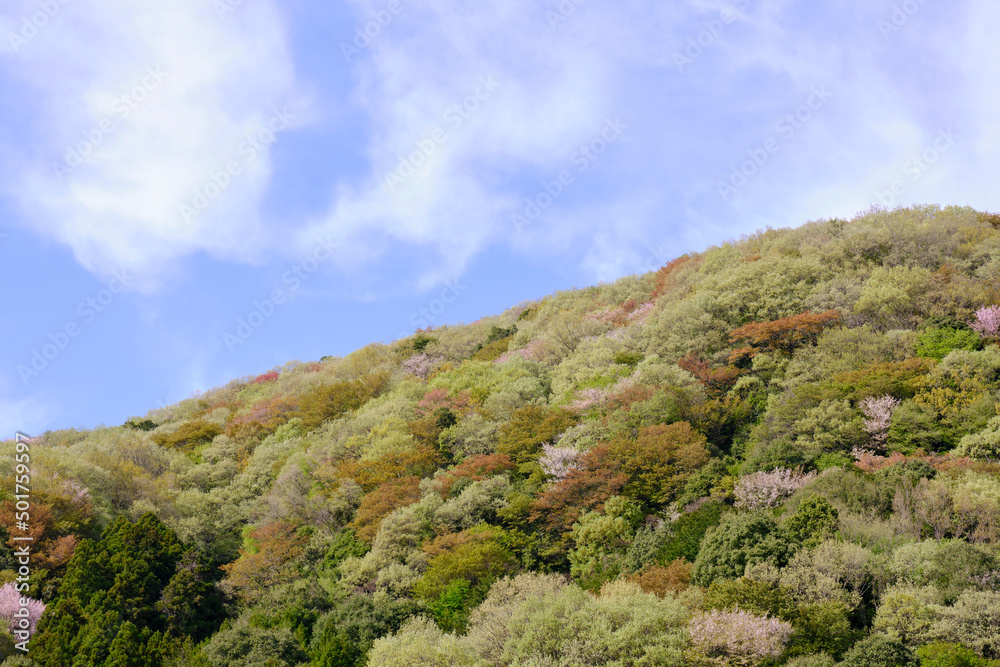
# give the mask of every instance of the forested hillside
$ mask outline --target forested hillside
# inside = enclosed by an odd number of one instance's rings
[[[32,557],[30,654],[16,650],[13,633],[0,638],[3,665],[144,667],[504,665],[777,665],[854,667],[1000,665],[1000,215],[931,206],[809,223],[793,230],[771,230],[674,260],[654,273],[552,295],[476,322],[419,331],[409,338],[311,362],[294,361],[112,427],[48,432],[21,447],[30,452]],[[2,444],[0,585],[0,612],[17,631],[14,441]]]

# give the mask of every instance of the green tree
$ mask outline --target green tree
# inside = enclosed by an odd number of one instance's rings
[[[844,667],[917,667],[921,664],[912,651],[898,640],[887,637],[883,635],[873,634],[857,643],[846,654],[839,666]]]
[[[721,578],[737,578],[743,575],[747,565],[759,563],[770,563],[777,567],[783,566],[791,554],[791,545],[788,538],[771,516],[760,511],[742,514],[731,513],[725,516],[719,525],[709,530],[703,540],[694,564],[693,582],[704,587]]]
[[[190,633],[199,638],[210,633],[222,619],[221,607],[211,585],[197,578],[205,574],[190,566],[193,556],[184,557],[186,549],[174,533],[150,513],[133,523],[121,517],[112,522],[103,533],[99,542],[82,540],[70,562],[58,595],[42,618],[33,640],[33,656],[39,667],[88,667],[109,664],[149,667],[158,666],[181,638]],[[176,595],[184,589],[193,594],[191,598],[181,598]],[[166,604],[159,606],[167,591]]]
[[[426,607],[420,602],[405,599],[396,600],[380,592],[370,596],[353,594],[319,619],[315,625],[309,651],[312,658],[309,667],[361,667],[374,641],[386,635],[397,631],[414,615],[426,611]]]
[[[921,667],[987,667],[987,662],[968,648],[959,644],[941,643],[931,643],[920,647],[916,650],[916,654],[920,660]]]
[[[936,328],[928,328],[918,337],[917,354],[921,357],[941,360],[953,350],[957,349],[961,350],[974,351],[981,349],[983,344],[981,337],[975,332],[970,329]]]
[[[807,547],[815,546],[825,539],[834,535],[839,527],[839,515],[837,510],[824,498],[820,496],[813,496],[800,504],[798,508],[785,524],[785,530],[792,541]]]

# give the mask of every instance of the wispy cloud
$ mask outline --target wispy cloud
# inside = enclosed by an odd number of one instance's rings
[[[71,0],[29,42],[4,49],[3,64],[33,94],[26,100],[34,114],[29,135],[7,139],[5,149],[17,158],[8,161],[8,195],[18,198],[35,228],[71,246],[81,264],[98,273],[119,265],[135,270],[145,286],[153,285],[175,258],[203,250],[222,258],[248,261],[258,257],[273,233],[260,222],[257,206],[266,189],[272,169],[268,146],[262,147],[253,160],[247,160],[240,146],[267,126],[276,109],[292,106],[303,120],[309,111],[295,93],[295,78],[279,11],[271,0],[243,3],[221,19],[211,3],[193,0],[138,4],[124,0]],[[191,223],[179,208],[232,160],[241,160],[241,172],[208,211]],[[16,30],[22,17],[38,9],[35,0],[7,5],[2,27]]]

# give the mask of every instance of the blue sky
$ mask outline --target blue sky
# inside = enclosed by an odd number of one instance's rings
[[[286,362],[345,354],[371,341],[392,341],[425,324],[468,322],[549,293],[650,270],[678,255],[769,226],[795,226],[814,219],[852,216],[874,204],[941,203],[1000,210],[995,167],[1000,148],[1000,44],[993,34],[1000,10],[995,0],[827,2],[782,0],[676,1],[506,0],[502,3],[396,0],[177,0],[142,4],[127,0],[5,0],[0,17],[0,258],[7,269],[0,290],[9,314],[0,334],[0,433],[117,424],[161,405]]]

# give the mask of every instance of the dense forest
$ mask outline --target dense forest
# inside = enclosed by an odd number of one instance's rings
[[[0,444],[0,582],[3,666],[205,667],[774,665],[866,667],[1000,665],[1000,215],[929,205],[771,229],[671,261],[656,272],[549,296],[469,324],[421,330],[409,338],[246,377],[116,426],[46,432],[27,443]],[[19,593],[15,479],[18,452],[30,454],[30,587]],[[30,632],[27,654],[15,647]]]

